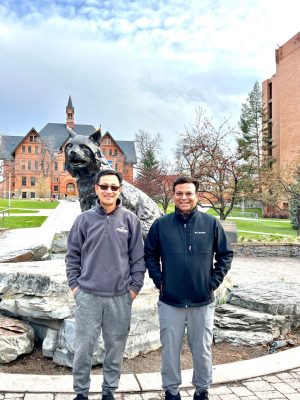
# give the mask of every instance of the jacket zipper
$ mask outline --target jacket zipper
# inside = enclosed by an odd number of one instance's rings
[[[185,308],[189,307],[188,306],[186,300],[186,279],[187,257],[187,250],[186,252],[187,246],[187,225],[188,224],[184,223],[184,228],[185,244],[185,262],[184,279],[184,286]]]

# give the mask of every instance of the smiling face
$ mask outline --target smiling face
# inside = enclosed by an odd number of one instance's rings
[[[195,185],[192,183],[182,183],[184,184],[180,184],[176,185],[174,189],[173,200],[176,207],[178,209],[183,213],[187,213],[193,210],[196,206],[198,201]]]
[[[109,213],[115,209],[117,200],[121,192],[121,188],[120,183],[116,175],[105,175],[100,177],[99,183],[95,185],[95,191],[103,208]],[[116,191],[112,190],[111,187],[118,188]]]

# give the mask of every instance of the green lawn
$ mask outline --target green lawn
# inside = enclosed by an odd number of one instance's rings
[[[37,213],[40,211],[33,209],[19,209],[21,208],[13,209],[11,208],[9,211],[10,214],[18,214],[23,213],[21,214],[28,213]],[[0,208],[0,216],[2,215],[1,212],[2,211],[5,209],[6,211],[6,208]]]
[[[25,209],[23,208],[32,209],[52,209],[56,208],[59,203],[58,201],[42,200],[30,200],[22,199],[14,200],[16,199],[11,199],[10,206],[12,208],[18,208]],[[8,208],[8,199],[0,199],[0,208]]]
[[[232,219],[228,217],[225,221],[231,221],[235,223],[238,231],[249,231],[263,233],[267,233],[275,235],[283,235],[296,236],[296,231],[292,228],[289,220],[271,220],[273,219],[256,220]]]
[[[4,218],[0,217],[0,227],[3,228],[13,229],[38,227],[42,225],[43,223],[47,218],[47,216],[19,216],[13,217],[9,216],[11,217],[6,217]]]

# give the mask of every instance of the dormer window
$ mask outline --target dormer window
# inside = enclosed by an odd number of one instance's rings
[[[37,136],[33,135],[32,134],[29,138],[30,142],[33,142],[31,143],[36,142],[37,142]]]

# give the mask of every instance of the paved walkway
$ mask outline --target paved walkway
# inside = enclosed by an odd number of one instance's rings
[[[300,400],[300,347],[295,348],[256,359],[221,365],[214,367],[214,383],[210,391],[210,400],[240,400],[272,399],[281,400],[285,399]],[[50,376],[0,374],[0,400],[16,399],[33,400],[70,400],[74,398],[72,391],[72,375]],[[231,272],[235,282],[242,284],[246,283],[252,285],[268,278],[269,282],[283,281],[296,283],[300,285],[299,260],[283,258],[235,258]],[[8,250],[18,249],[18,243],[25,244],[42,243],[46,245],[50,243],[55,232],[69,229],[75,218],[80,212],[79,204],[75,202],[61,201],[59,206],[55,210],[51,210],[49,217],[41,228],[22,229],[9,232],[5,238],[1,240],[0,254]],[[121,379],[120,390],[115,398],[124,400],[139,400],[162,399],[160,373],[151,374],[123,375]],[[192,370],[187,370],[182,373],[183,383],[181,393],[183,399],[192,398],[194,390],[191,385]],[[88,397],[92,400],[100,399],[101,376],[92,375],[91,395]]]

